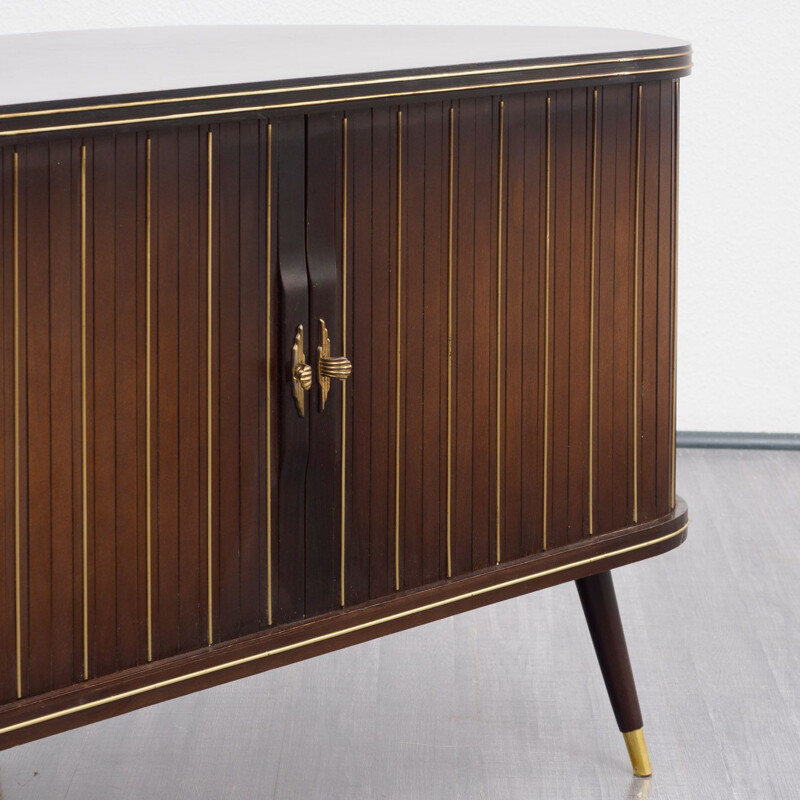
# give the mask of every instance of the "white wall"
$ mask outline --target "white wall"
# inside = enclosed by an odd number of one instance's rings
[[[682,118],[679,301],[679,371],[678,428],[692,430],[800,432],[800,186],[800,110],[796,81],[786,76],[797,67],[796,33],[800,24],[800,5],[787,0],[712,2],[704,0],[647,3],[640,0],[607,0],[601,3],[572,0],[534,4],[526,0],[395,0],[340,0],[331,3],[312,0],[282,8],[254,0],[135,0],[38,0],[3,0],[0,10],[0,33],[86,28],[177,24],[320,23],[589,25],[636,29],[690,39],[695,49],[695,73],[682,83]]]

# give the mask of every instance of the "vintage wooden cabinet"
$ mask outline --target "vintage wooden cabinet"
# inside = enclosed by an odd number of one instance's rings
[[[690,49],[685,42],[630,32],[542,28],[255,28],[134,29],[0,37],[0,202],[1,314],[0,748],[567,580],[577,581],[615,712],[638,774],[649,772],[639,709],[608,570],[677,546],[686,535],[687,511],[675,492],[675,326],[678,79],[690,71]]]

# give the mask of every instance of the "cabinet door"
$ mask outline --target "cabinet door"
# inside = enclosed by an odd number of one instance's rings
[[[341,206],[341,114],[325,113],[276,120],[273,124],[274,150],[277,160],[277,272],[280,352],[273,355],[280,365],[277,526],[273,555],[276,607],[273,621],[279,623],[329,612],[341,605],[340,578],[340,520],[342,387],[337,379],[320,374],[326,367],[341,372],[342,338],[338,210]],[[298,368],[293,349],[301,350],[310,385],[298,388],[295,374]]]

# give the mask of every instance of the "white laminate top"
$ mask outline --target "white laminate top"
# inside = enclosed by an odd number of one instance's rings
[[[74,31],[0,36],[0,106],[124,94],[371,73],[608,54],[689,47],[685,41],[652,34],[597,28],[466,26],[186,26]]]

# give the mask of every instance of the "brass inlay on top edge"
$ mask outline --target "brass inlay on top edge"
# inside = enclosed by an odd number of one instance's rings
[[[454,188],[454,109],[451,104],[449,111],[449,158],[448,181],[448,254],[447,258],[448,278],[447,303],[447,453],[446,466],[447,472],[446,509],[447,578],[452,576],[451,516],[452,512],[452,343],[453,321],[452,309],[453,301],[453,210]]]
[[[271,298],[271,249],[272,189],[272,124],[267,123],[267,150],[266,249],[266,339],[265,343],[266,357],[266,483],[267,501],[266,505],[267,551],[267,623],[272,626],[272,595],[273,591],[272,580],[272,488],[271,401]]]
[[[320,635],[262,652],[250,655],[136,688],[108,697],[95,700],[1,728],[0,735],[67,716],[80,711],[88,710],[225,670],[356,633],[398,620],[444,607],[560,573],[575,568],[595,563],[657,545],[681,535],[688,529],[689,521],[677,529],[654,539],[532,573],[392,614],[350,627]]]
[[[396,322],[396,390],[395,404],[396,408],[395,455],[395,589],[400,590],[400,443],[401,437],[400,430],[401,408],[401,362],[402,304],[401,300],[402,280],[402,110],[397,110],[397,237]]]
[[[672,408],[670,502],[671,509],[675,507],[676,477],[676,411],[677,383],[676,366],[677,340],[677,262],[678,240],[678,154],[679,97],[680,89],[678,80],[673,80],[673,172],[672,181],[673,185],[672,212],[673,239],[672,270],[672,341],[671,364],[671,404]]]
[[[207,480],[207,594],[208,636],[209,644],[213,644],[213,589],[212,578],[213,574],[212,561],[213,517],[212,444],[213,423],[212,356],[213,290],[212,286],[213,266],[213,246],[212,201],[213,133],[210,129],[207,133],[207,277]]]
[[[0,119],[18,118],[66,113],[74,113],[104,109],[126,108],[238,97],[253,97],[286,92],[296,92],[384,84],[414,80],[423,80],[532,71],[546,69],[559,69],[583,66],[623,63],[639,61],[676,59],[691,55],[691,50],[675,53],[631,56],[602,59],[503,67],[479,70],[468,70],[434,73],[423,75],[408,75],[377,78],[359,81],[343,81],[328,83],[321,83],[290,87],[275,87],[258,90],[252,90],[141,100],[104,104],[96,104],[0,114]]]
[[[347,208],[348,198],[347,187],[348,165],[348,136],[347,117],[343,114],[342,127],[342,137],[343,141],[342,150],[342,354],[347,357],[347,218]],[[341,464],[340,487],[340,605],[344,608],[346,600],[345,580],[346,560],[346,453],[347,438],[346,433],[347,409],[347,383],[342,383],[341,429]]]
[[[544,83],[558,83],[581,80],[626,77],[637,75],[654,74],[692,68],[690,64],[643,70],[633,70],[596,74],[585,74],[552,78],[543,78],[446,87],[370,94],[355,96],[348,96],[229,108],[187,112],[173,114],[109,120],[14,130],[0,131],[0,136],[8,136],[89,128],[99,128],[127,124],[215,116],[238,113],[245,113],[290,108],[295,108],[398,97],[408,97],[438,93],[447,93],[505,87],[534,85]]]
[[[593,506],[594,496],[594,465],[593,461],[595,429],[594,422],[594,387],[595,305],[596,251],[597,170],[598,109],[598,89],[593,89],[593,131],[592,135],[591,220],[590,299],[589,390],[588,484],[588,502],[589,534],[594,535],[594,510]]]
[[[546,226],[545,247],[545,328],[544,391],[543,476],[543,515],[542,520],[543,542],[543,550],[547,549],[548,476],[548,436],[549,386],[550,308],[551,214],[551,98],[548,92],[546,99],[546,202],[545,222]]]
[[[22,697],[21,605],[21,571],[20,567],[21,551],[20,534],[21,530],[20,519],[20,432],[19,367],[19,173],[18,154],[15,150],[13,157],[12,193],[13,197],[13,261],[14,283],[14,334],[13,338],[14,356],[14,563],[15,597],[15,639],[16,661],[16,690],[18,699]]]
[[[88,647],[88,484],[87,410],[86,307],[87,282],[86,277],[86,248],[87,242],[86,221],[86,146],[81,144],[80,181],[80,235],[81,287],[81,462],[82,484],[81,494],[82,522],[82,585],[83,659],[83,679],[88,679],[89,668]]]
[[[496,563],[499,564],[501,559],[501,432],[502,428],[501,399],[502,395],[501,391],[502,321],[502,256],[503,186],[504,104],[501,99],[499,106],[498,196],[497,241],[497,302],[496,313],[497,317],[496,330],[496,507]]]
[[[639,386],[638,351],[639,325],[639,281],[640,259],[639,249],[640,241],[639,231],[640,223],[641,175],[641,136],[642,104],[642,85],[638,83],[637,92],[637,109],[636,132],[635,161],[635,204],[634,257],[634,321],[633,344],[633,384],[632,388],[633,396],[633,523],[638,522],[638,455],[639,443],[638,420],[638,407],[640,396]]]
[[[151,349],[152,345],[151,332],[151,294],[152,290],[151,279],[152,232],[151,209],[151,189],[152,185],[151,166],[151,140],[149,136],[146,141],[146,168],[145,185],[146,203],[145,226],[145,251],[146,289],[145,310],[146,322],[145,326],[146,336],[146,489],[146,565],[147,587],[147,659],[151,662],[153,657],[152,650],[152,498],[151,475],[152,448],[151,439],[152,434],[151,411],[152,396],[151,379]]]

